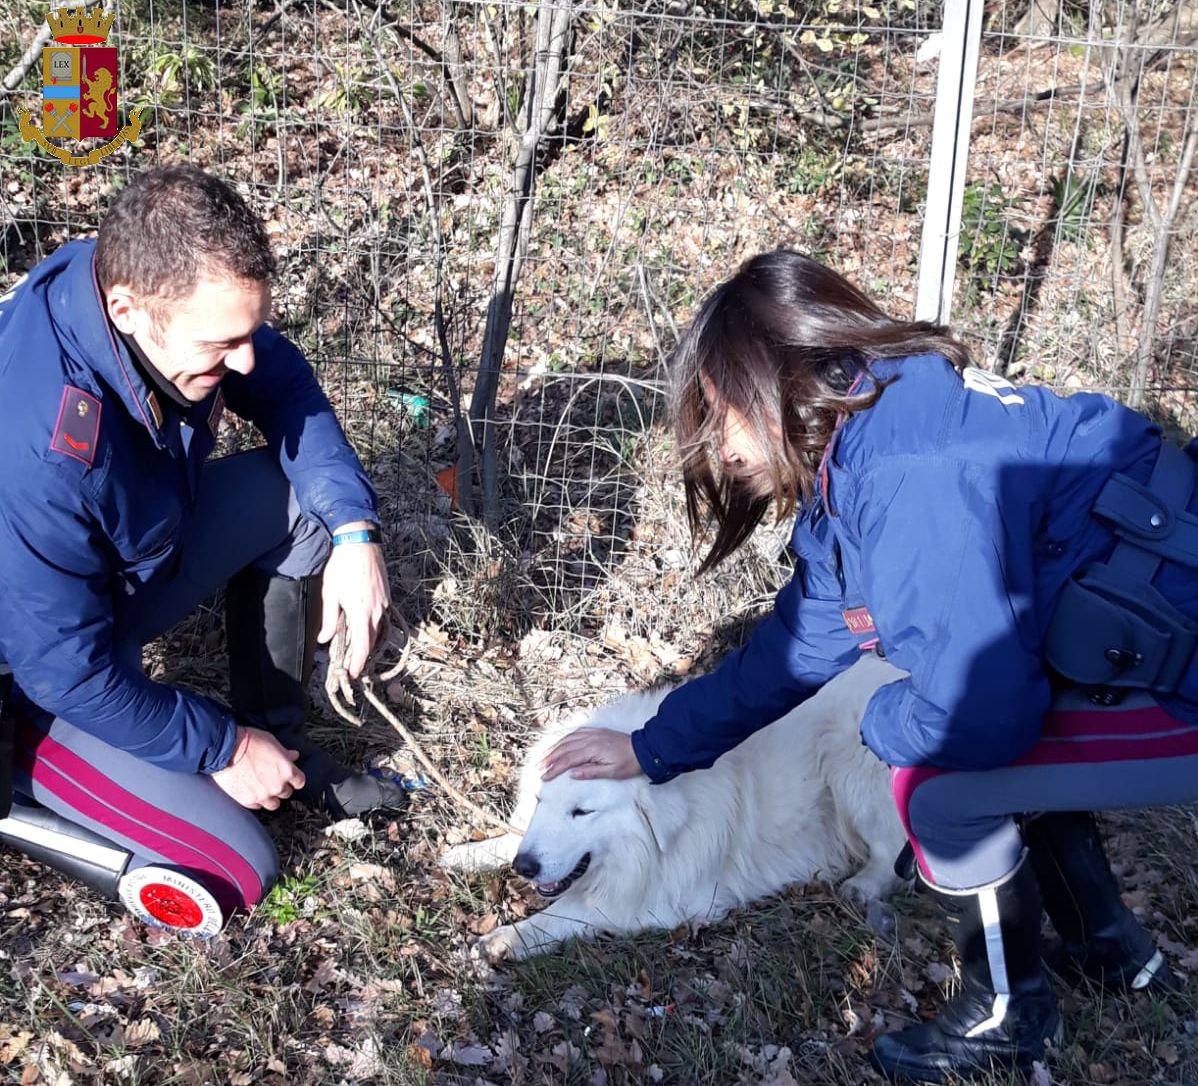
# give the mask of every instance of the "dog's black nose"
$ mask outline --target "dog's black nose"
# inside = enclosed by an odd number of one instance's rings
[[[537,859],[527,853],[518,853],[513,862],[514,868],[519,875],[530,881],[534,880],[541,870],[541,865]]]

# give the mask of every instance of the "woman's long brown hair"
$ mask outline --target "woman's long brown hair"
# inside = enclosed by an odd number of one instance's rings
[[[714,538],[699,570],[704,573],[734,552],[750,535],[772,503],[780,518],[814,497],[820,461],[839,421],[874,404],[883,391],[882,382],[871,383],[863,393],[848,394],[853,382],[872,360],[923,354],[940,354],[960,370],[970,363],[968,351],[944,325],[893,319],[845,278],[802,253],[780,250],[752,258],[707,298],[672,354],[670,365],[672,412],[681,455],[689,522],[696,538],[705,537],[715,525]],[[729,406],[743,418],[748,433],[766,454],[765,468],[754,477],[736,473],[735,468],[713,466]]]

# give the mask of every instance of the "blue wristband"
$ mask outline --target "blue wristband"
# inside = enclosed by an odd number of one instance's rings
[[[350,543],[381,543],[381,531],[377,526],[366,529],[349,531],[333,534],[332,539],[332,545],[337,546]]]

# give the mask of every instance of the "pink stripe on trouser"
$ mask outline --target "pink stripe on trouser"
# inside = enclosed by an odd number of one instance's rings
[[[912,831],[909,814],[910,800],[916,789],[927,780],[951,771],[929,767],[914,767],[910,768],[890,767],[890,780],[892,793],[901,822],[912,847],[917,864],[926,876],[930,873],[920,845]]]
[[[1012,765],[1089,764],[1122,761],[1142,761],[1198,755],[1198,728],[1171,716],[1159,705],[1117,710],[1051,710],[1046,716],[1040,740]]]
[[[101,773],[68,748],[40,732],[34,748],[22,744],[17,758],[30,777],[79,813],[174,863],[205,875],[203,881],[225,906],[248,908],[260,900],[264,888],[254,868],[239,852],[208,832],[140,798]]]
[[[1198,756],[1198,728],[1175,718],[1159,706],[1138,704],[1127,708],[1057,709],[1046,714],[1041,739],[1023,756],[1004,767],[978,771],[979,785],[985,772],[1016,770],[1021,767],[1077,766],[1145,762]],[[930,866],[911,826],[911,805],[916,792],[929,781],[950,774],[966,776],[969,772],[930,767],[898,768],[891,768],[891,788],[897,810],[922,872],[930,878]],[[1044,797],[1044,807],[1028,809],[1053,809],[1049,797]],[[1023,809],[1011,809],[1010,815],[1025,813]],[[1102,809],[1104,804],[1095,801],[1092,809]],[[1198,781],[1194,793],[1198,799]]]

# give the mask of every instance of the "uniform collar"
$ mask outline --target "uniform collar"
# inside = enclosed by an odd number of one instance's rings
[[[824,449],[817,472],[818,490],[823,504],[830,516],[837,516],[830,502],[829,484],[829,472],[834,448],[843,426],[852,416],[846,412],[839,415],[835,428]],[[845,393],[846,397],[854,396],[860,392],[865,381],[872,378],[868,370],[864,367],[856,376]]]
[[[163,448],[167,444],[163,428],[163,410],[158,396],[148,385],[131,358],[128,350],[109,322],[94,268],[94,240],[71,242],[59,252],[66,262],[49,288],[47,301],[50,317],[61,340],[68,348],[76,363],[93,372],[118,397],[129,414],[145,426],[157,446]]]
[[[147,388],[147,402],[156,421],[161,425],[159,418],[162,409],[168,409],[171,403],[186,415],[193,405],[155,367],[133,335],[121,332],[113,326],[115,337],[119,345],[124,347],[128,358]]]

